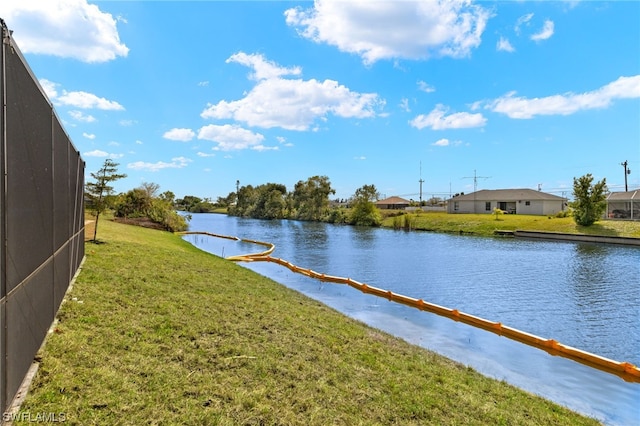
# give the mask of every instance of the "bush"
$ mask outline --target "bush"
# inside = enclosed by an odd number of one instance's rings
[[[153,222],[161,224],[167,230],[173,232],[179,232],[187,229],[187,223],[185,217],[180,215],[175,211],[173,209],[171,205],[165,201],[160,199],[153,199],[151,206],[146,214]]]
[[[339,224],[344,224],[348,223],[348,216],[347,209],[341,207],[339,208],[334,208],[329,211],[328,216],[326,220],[328,223]]]
[[[581,226],[590,226],[602,217],[606,209],[606,194],[608,190],[606,184],[606,179],[603,178],[600,182],[593,184],[593,177],[590,173],[579,178],[574,178],[574,191],[573,189],[574,201],[572,204],[574,221]]]
[[[165,229],[172,232],[177,232],[187,230],[187,220],[173,209],[172,200],[167,198],[159,197],[155,197],[143,188],[136,188],[120,196],[115,206],[115,217],[136,218],[146,217],[153,222],[159,224]]]
[[[364,202],[359,202],[354,205],[351,212],[350,223],[357,226],[379,226],[382,222],[381,216],[378,209],[373,202],[362,201]]]

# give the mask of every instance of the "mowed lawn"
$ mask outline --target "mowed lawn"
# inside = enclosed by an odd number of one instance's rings
[[[405,214],[401,211],[388,211],[382,210],[381,212],[384,216],[383,227],[404,227],[408,219],[411,229],[441,232],[460,233],[487,236],[494,235],[496,230],[528,230],[577,234],[617,236],[640,238],[640,221],[608,220],[600,220],[591,226],[587,227],[577,225],[572,217],[559,218],[552,216],[522,215],[506,214],[498,216],[491,214],[449,214],[445,212],[425,212]]]
[[[86,243],[86,262],[58,315],[59,321],[40,354],[40,367],[21,411],[33,413],[65,413],[66,424],[81,425],[449,425],[592,425],[598,423],[505,383],[484,377],[471,369],[355,321],[326,306],[240,266],[201,251],[174,234],[100,220],[98,234],[101,244]]]

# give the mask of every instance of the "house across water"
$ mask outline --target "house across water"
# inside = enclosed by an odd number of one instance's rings
[[[374,202],[379,209],[396,209],[403,210],[407,208],[411,204],[410,200],[405,199],[397,196],[394,196]]]

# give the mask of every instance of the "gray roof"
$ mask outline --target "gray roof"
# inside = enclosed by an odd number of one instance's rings
[[[474,193],[460,195],[452,198],[452,200],[457,201],[520,201],[524,200],[529,201],[535,200],[554,201],[560,201],[565,199],[562,197],[540,191],[524,188],[526,189],[509,189],[487,190],[481,190]]]
[[[628,200],[640,201],[640,190],[633,190],[635,191],[621,192],[613,192],[608,195],[607,200],[610,201],[630,201]]]

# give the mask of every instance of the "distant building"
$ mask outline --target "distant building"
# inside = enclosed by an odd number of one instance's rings
[[[374,202],[379,209],[400,209],[402,210],[406,208],[410,205],[410,201],[397,196],[394,196]]]
[[[508,214],[553,215],[566,209],[566,199],[562,197],[530,189],[500,189],[498,190],[481,190],[473,193],[455,196],[448,201],[448,213],[482,213],[491,214],[496,207]]]
[[[616,192],[610,193],[607,197],[607,206],[606,217],[613,219],[623,219],[640,220],[640,190],[633,190],[635,191],[621,192]]]

